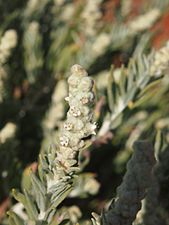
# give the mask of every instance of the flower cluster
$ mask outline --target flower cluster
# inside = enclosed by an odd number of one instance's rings
[[[60,140],[60,151],[65,151],[62,159],[69,164],[69,159],[72,159],[76,153],[76,151],[84,147],[84,143],[83,139],[95,133],[96,125],[91,122],[93,113],[89,107],[93,104],[94,98],[94,94],[92,91],[93,86],[93,82],[92,78],[88,77],[87,73],[82,67],[78,65],[74,65],[71,70],[72,74],[68,79],[69,89],[69,96],[64,99],[69,102],[69,106],[70,106],[69,110],[67,114],[67,119],[65,122],[61,131]]]
[[[154,59],[150,68],[150,75],[153,76],[159,76],[163,75],[163,74],[169,67],[169,40],[166,45],[159,50],[155,52]]]
[[[0,131],[0,144],[4,144],[6,141],[6,140],[14,137],[16,130],[16,125],[10,122],[8,122]]]
[[[5,62],[8,57],[9,57],[11,49],[15,47],[17,43],[17,35],[15,30],[11,29],[6,31],[1,39],[0,44],[0,64],[6,63]]]
[[[129,23],[128,26],[132,33],[137,33],[147,29],[151,28],[155,21],[159,18],[161,13],[159,9],[155,8],[146,13],[142,15],[141,15],[137,18]]]
[[[59,144],[56,158],[54,161],[55,166],[54,170],[56,171],[53,178],[48,177],[48,191],[55,181],[60,182],[65,175],[71,174],[77,166],[77,159],[78,153],[80,149],[84,148],[85,144],[83,139],[88,137],[93,134],[95,134],[96,124],[92,123],[92,119],[93,115],[92,106],[94,102],[94,94],[92,90],[93,88],[93,82],[92,78],[88,76],[87,72],[79,65],[74,65],[71,69],[71,75],[68,79],[69,89],[69,95],[65,99],[69,104],[69,109],[67,114],[67,118],[62,127],[60,133],[59,140]]]
[[[98,0],[94,1],[90,0],[87,0],[86,3],[85,7],[82,13],[82,18],[84,21],[84,25],[86,29],[84,31],[86,35],[90,36],[94,36],[96,33],[96,27],[98,26],[98,22],[100,19],[102,15],[101,11],[100,10],[100,5],[102,1],[103,0]]]

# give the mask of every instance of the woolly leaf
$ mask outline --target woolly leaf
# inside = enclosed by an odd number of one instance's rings
[[[71,185],[67,185],[63,191],[55,196],[56,197],[52,199],[54,200],[52,201],[50,206],[47,212],[49,213],[52,209],[56,209],[59,204],[66,198],[72,189],[71,190]]]
[[[26,201],[25,205],[24,205],[27,212],[29,216],[29,218],[35,221],[38,219],[38,212],[36,207],[32,199],[32,198],[26,190],[24,188],[24,193]]]
[[[19,202],[21,202],[25,207],[26,201],[26,199],[24,195],[16,190],[17,189],[12,189],[12,194],[15,199]]]
[[[31,174],[32,186],[34,194],[36,201],[37,204],[40,211],[45,211],[46,205],[46,189],[44,185],[37,177],[37,176],[32,173]]]
[[[7,214],[9,216],[8,219],[10,225],[24,225],[24,221],[15,213],[12,211],[8,211]]]

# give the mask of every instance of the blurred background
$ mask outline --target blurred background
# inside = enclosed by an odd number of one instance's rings
[[[92,140],[92,145],[81,154],[81,162],[83,171],[79,176],[79,180],[69,197],[63,203],[58,211],[58,217],[66,209],[71,216],[74,224],[78,218],[84,221],[91,216],[92,211],[100,212],[115,194],[116,187],[120,184],[125,171],[126,163],[131,155],[133,142],[138,139],[148,139],[155,141],[156,131],[162,131],[167,147],[169,142],[169,83],[168,78],[155,80],[151,86],[143,90],[136,90],[135,95],[130,98],[124,109],[120,111],[106,131],[102,129],[105,120],[113,114],[114,107],[111,101],[114,85],[112,79],[115,79],[116,86],[120,85],[130,68],[131,59],[136,58],[141,54],[149,55],[152,51],[158,51],[169,40],[169,0],[34,0],[0,0],[0,7],[0,135],[0,218],[1,224],[6,224],[6,211],[11,207],[15,207],[16,203],[12,198],[10,193],[12,188],[22,189],[23,185],[29,181],[29,168],[36,172],[39,153],[45,151],[55,143],[59,128],[64,120],[68,107],[64,99],[67,95],[67,79],[71,66],[76,63],[82,65],[95,80],[95,91],[96,95],[95,114],[99,133]],[[168,151],[164,150],[160,156],[163,161],[160,171],[163,175],[159,176],[160,191],[159,196],[164,224],[169,224],[169,168],[168,164],[169,156]],[[165,71],[166,78],[169,73]]]

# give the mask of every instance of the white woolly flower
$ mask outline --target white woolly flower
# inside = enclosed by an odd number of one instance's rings
[[[159,9],[155,8],[151,10],[143,15],[140,16],[134,20],[131,21],[128,25],[128,26],[131,31],[131,32],[136,33],[142,31],[146,29],[149,29],[159,17],[161,13]]]
[[[65,122],[64,125],[64,129],[66,129],[68,131],[72,130],[73,126],[73,124],[69,122]]]
[[[166,45],[159,50],[155,52],[154,58],[150,68],[150,75],[153,76],[161,76],[168,68],[169,70],[169,40]]]
[[[14,137],[16,130],[16,125],[12,123],[8,122],[10,123],[8,123],[4,126],[0,132],[0,143],[4,144],[2,143],[4,143],[9,139]]]
[[[84,31],[86,35],[90,36],[94,36],[96,34],[98,22],[102,15],[100,8],[100,3],[101,5],[102,0],[94,0],[96,1],[91,0],[87,0],[83,11],[81,15],[81,17],[83,21],[83,27],[85,27]]]
[[[109,34],[105,33],[101,33],[96,39],[92,47],[92,51],[93,51],[95,55],[102,55],[105,51],[106,47],[107,48],[111,41],[111,38]]]
[[[91,106],[94,101],[94,93],[92,92],[93,86],[93,81],[88,75],[86,71],[79,65],[74,65],[71,69],[71,75],[68,80],[69,88],[69,93],[67,98],[66,96],[66,101],[68,101],[70,107],[67,114],[67,118],[62,127],[60,131],[59,144],[59,148],[57,152],[57,157],[54,163],[55,165],[55,169],[53,172],[56,170],[59,175],[54,177],[62,180],[63,178],[68,179],[68,174],[77,171],[78,167],[76,167],[77,161],[78,152],[85,146],[85,141],[82,139],[96,133],[95,132],[96,126],[92,121],[93,115]],[[53,184],[53,177],[52,181],[48,181],[50,185],[48,187]],[[90,101],[90,107],[89,103]]]
[[[60,142],[61,146],[66,146],[67,147],[69,143],[69,138],[65,136],[61,136],[60,138]]]
[[[60,15],[61,20],[62,20],[66,22],[67,22],[71,19],[72,19],[74,12],[75,12],[75,8],[73,3],[68,4],[64,5],[64,10],[62,12],[61,17]]]
[[[79,117],[81,115],[81,111],[76,107],[75,106],[71,106],[69,110],[70,114],[71,114],[76,117]]]
[[[4,34],[0,41],[0,64],[5,63],[6,59],[9,57],[11,49],[15,47],[17,43],[17,34],[15,30],[11,29],[9,30],[7,30]]]

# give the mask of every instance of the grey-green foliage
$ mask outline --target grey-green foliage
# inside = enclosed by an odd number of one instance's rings
[[[39,17],[43,15],[47,6],[50,2],[53,2],[50,0],[42,0],[40,5],[38,0],[28,0],[25,8],[23,11],[22,18],[23,16],[23,24],[24,22],[26,26],[26,23],[31,21],[33,19],[39,19]]]
[[[142,54],[143,50],[141,45],[145,45],[144,40],[138,47],[134,53],[133,57],[131,58],[127,67],[122,66],[120,71],[120,75],[117,79],[113,70],[110,73],[108,82],[107,89],[108,102],[111,113],[108,113],[104,120],[99,132],[100,136],[105,134],[108,130],[112,128],[116,120],[123,112],[127,107],[131,108],[138,107],[142,103],[148,99],[152,93],[148,93],[148,90],[151,90],[153,86],[156,86],[165,73],[164,68],[159,75],[157,79],[156,75],[156,70],[154,65],[157,61],[155,56],[162,51],[167,51],[167,46],[161,49],[155,53],[155,52],[150,53],[147,57],[143,52]],[[165,54],[165,62],[168,62],[168,56],[169,55]],[[145,39],[150,38],[144,36]],[[165,63],[165,70],[167,66]],[[152,67],[154,72],[152,74]]]
[[[0,37],[0,103],[2,103],[4,99],[6,92],[6,83],[8,79],[8,75],[5,64],[7,63],[10,56],[11,56],[12,50],[16,47],[17,43],[17,34],[15,30],[11,29],[5,31],[3,35],[1,36]]]
[[[94,94],[92,91],[93,85],[93,81],[82,67],[78,65],[74,65],[71,70],[71,75],[68,80],[69,88],[69,95],[65,98],[69,103],[70,108],[67,114],[67,118],[62,127],[60,133],[58,144],[56,148],[52,147],[46,152],[41,154],[39,158],[38,174],[36,176],[32,171],[30,174],[31,180],[31,184],[27,183],[23,188],[23,194],[15,190],[12,192],[15,199],[23,204],[26,211],[27,217],[26,221],[18,220],[18,216],[13,213],[15,212],[9,213],[9,219],[10,225],[17,225],[27,223],[39,224],[50,224],[58,206],[72,190],[75,176],[79,170],[78,159],[79,151],[85,148],[85,142],[83,139],[95,133],[96,126],[92,121],[93,114],[92,107],[94,99]]]
[[[8,59],[11,53],[12,49],[16,47],[17,41],[17,34],[15,30],[11,29],[10,29],[6,31],[5,32],[1,38],[0,41],[0,66],[4,65]]]
[[[40,27],[38,22],[34,21],[28,25],[27,29],[24,34],[23,42],[24,52],[24,60],[25,68],[27,76],[29,83],[35,83],[35,80],[36,82],[38,76],[40,76],[42,72],[43,60],[42,41],[42,37],[39,30]]]
[[[138,95],[138,93],[142,90],[143,90],[150,80],[149,71],[150,63],[148,59],[145,55],[139,54],[136,58],[132,58],[129,63],[128,68],[126,69],[122,67],[121,72],[120,78],[118,82],[115,79],[113,71],[110,73],[108,85],[107,89],[108,101],[111,112],[111,114],[109,118],[104,121],[101,128],[98,135],[102,135],[106,133],[110,128],[112,124],[117,118],[124,110],[125,109],[133,103],[133,101],[137,99]]]
[[[51,148],[48,153],[41,156],[40,157],[39,161],[38,176],[32,173],[30,174],[31,178],[31,186],[25,187],[24,194],[22,194],[15,190],[11,191],[16,200],[22,203],[25,207],[28,218],[27,224],[32,222],[35,224],[42,224],[44,223],[49,224],[55,212],[57,207],[63,199],[67,196],[71,189],[72,183],[72,178],[74,177],[73,173],[66,176],[58,182],[57,180],[51,186],[50,190],[47,190],[47,181],[46,176],[50,176],[52,178],[54,175],[54,166],[55,160],[57,156],[56,148]]]
[[[79,37],[79,28],[70,26],[65,25],[60,26],[60,12],[52,17],[56,26],[53,25],[50,27],[51,31],[51,37],[49,34],[45,34],[51,42],[45,48],[48,58],[44,60],[48,68],[50,68],[54,74],[61,71],[65,71],[74,59],[77,52],[77,61],[81,61],[88,67],[95,63],[99,57],[105,54],[109,49],[114,52],[116,50],[122,50],[128,48],[128,44],[132,45],[135,36],[137,36],[141,33],[131,33],[127,26],[120,22],[112,26],[104,31],[110,41],[99,54],[94,54],[91,51],[97,37],[103,31],[98,29],[94,38],[85,40],[85,42],[81,41]],[[72,174],[62,181],[63,186],[60,184],[51,190],[55,192],[55,196],[52,198],[51,192],[49,193],[46,186],[43,185],[46,179],[46,173],[48,174],[48,178],[54,178],[53,167],[59,164],[57,160],[54,160],[57,158],[56,149],[52,147],[48,152],[40,157],[39,172],[38,177],[31,173],[32,186],[24,189],[25,196],[21,195],[14,191],[15,197],[21,200],[26,206],[27,213],[31,219],[31,220],[36,218],[38,224],[43,224],[43,220],[47,220],[49,221],[55,211],[55,208],[65,196],[71,190],[72,180],[74,177]],[[119,83],[113,81],[109,83],[108,92],[109,105],[112,115],[113,120],[109,120],[111,124],[108,128],[109,129],[115,120],[129,105],[130,108],[135,101],[137,107],[144,99],[144,92],[143,97],[139,94],[147,85],[156,79],[148,77],[147,73],[149,66],[149,60],[142,55],[136,54],[138,55],[130,64],[127,69],[122,69],[122,79],[120,79]],[[43,64],[42,39],[42,35],[38,32],[34,34],[34,37],[29,39],[27,35],[31,33],[32,36],[33,33],[28,29],[35,20],[38,25],[39,19],[44,15],[49,4],[53,4],[54,1],[48,0],[42,0],[40,5],[38,0],[30,0],[22,14],[24,32],[24,39],[23,41],[25,58],[24,59],[25,64],[24,69],[27,73],[30,84],[36,82],[36,76],[38,76]],[[20,224],[21,222],[15,214],[11,213],[10,221],[12,225],[16,223]],[[45,30],[46,24],[39,24],[39,27],[41,31]],[[158,5],[167,2],[167,0],[163,1],[158,1]],[[48,207],[52,210],[46,211],[46,215],[44,217],[44,212]],[[66,135],[66,137],[62,143],[67,143],[68,140]],[[31,101],[30,99],[24,98],[24,100]],[[109,81],[114,78],[113,74]],[[60,9],[64,11],[64,7]],[[78,139],[76,143],[80,140]],[[69,162],[74,163],[74,161]]]

